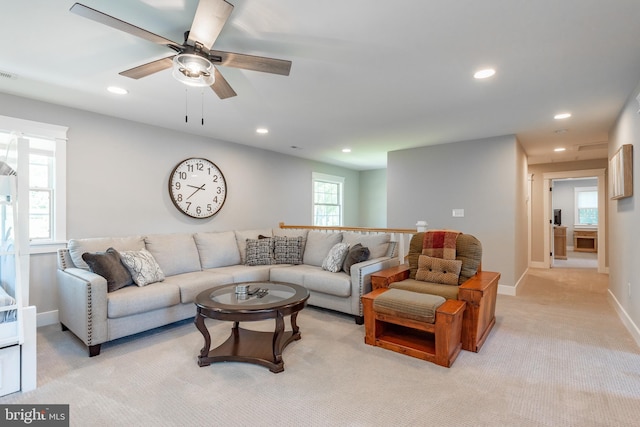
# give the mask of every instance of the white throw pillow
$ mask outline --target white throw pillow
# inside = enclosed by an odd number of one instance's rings
[[[322,264],[322,269],[328,271],[335,273],[342,270],[343,264],[349,250],[349,245],[346,243],[338,243],[333,246],[324,260]]]
[[[133,281],[140,287],[153,283],[162,281],[165,279],[165,275],[151,253],[145,249],[138,251],[124,251],[120,252],[121,259],[131,274]]]

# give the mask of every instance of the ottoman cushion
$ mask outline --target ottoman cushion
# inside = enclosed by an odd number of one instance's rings
[[[374,311],[378,313],[391,315],[428,323],[435,323],[436,309],[446,301],[443,297],[434,295],[412,292],[399,289],[390,289],[377,297],[373,302]]]

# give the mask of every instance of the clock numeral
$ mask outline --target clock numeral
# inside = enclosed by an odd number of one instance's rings
[[[212,211],[212,206],[211,204],[207,204],[207,211],[210,212]]]
[[[187,178],[187,172],[182,171],[180,172],[179,173],[179,179],[184,180],[188,179]]]
[[[186,202],[187,208],[186,207],[187,212],[189,210],[192,203],[193,202]]]
[[[218,197],[216,197],[218,196],[214,197],[212,201],[216,204],[218,203]]]
[[[218,181],[218,175],[214,175],[213,178],[213,182],[217,183]]]
[[[199,206],[197,206],[196,210],[196,214],[200,215],[201,213],[201,207]]]
[[[222,193],[222,189],[221,187],[217,187],[217,194],[221,194]]]
[[[179,182],[175,182],[174,186],[176,190],[180,190],[181,188],[181,183]]]
[[[197,169],[198,171],[202,171],[204,170],[204,166],[203,163],[197,163]]]
[[[183,197],[182,194],[178,194],[176,198],[178,202],[182,202]]]

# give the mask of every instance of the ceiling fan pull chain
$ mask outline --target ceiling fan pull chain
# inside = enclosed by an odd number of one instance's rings
[[[185,87],[185,123],[188,123],[188,103],[187,90]]]
[[[201,124],[203,127],[204,123],[204,91],[201,91]]]

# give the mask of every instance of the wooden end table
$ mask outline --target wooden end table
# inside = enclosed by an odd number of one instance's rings
[[[308,289],[291,283],[259,281],[229,284],[209,289],[200,293],[196,298],[197,313],[194,322],[204,338],[204,345],[198,357],[198,365],[202,367],[212,363],[230,361],[252,363],[267,367],[272,372],[277,373],[285,370],[281,352],[292,341],[302,339],[296,320],[298,312],[304,308],[309,297]],[[205,323],[206,318],[230,321],[234,322],[229,338],[218,347],[211,349],[211,338]],[[275,319],[275,332],[266,332],[249,330],[239,327],[240,322],[258,321],[265,319]],[[237,285],[249,285],[249,295],[236,295]],[[284,316],[290,316],[291,330],[285,331]],[[251,293],[259,289],[267,292]]]

